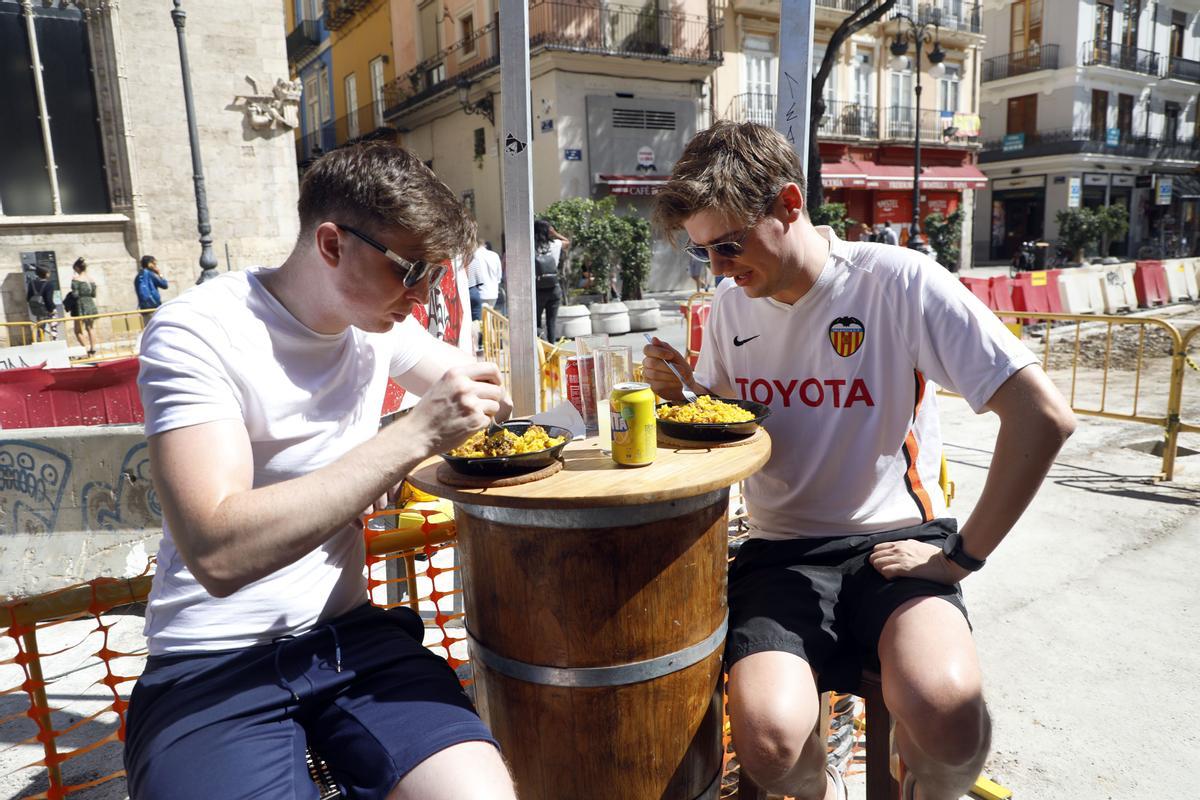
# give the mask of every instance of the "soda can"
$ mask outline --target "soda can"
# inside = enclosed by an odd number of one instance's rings
[[[599,429],[595,418],[596,410],[594,399],[594,368],[592,355],[581,356],[577,355],[566,357],[566,384],[568,401],[574,406],[584,421],[585,429],[594,432]],[[593,398],[589,403],[589,396]]]
[[[610,396],[612,439],[612,457],[617,463],[628,466],[644,466],[653,462],[657,448],[656,430],[655,399],[648,383],[636,382],[623,382],[615,385]]]

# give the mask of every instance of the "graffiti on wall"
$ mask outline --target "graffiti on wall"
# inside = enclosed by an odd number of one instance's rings
[[[0,534],[24,533],[29,534],[47,533],[56,529],[59,512],[72,469],[72,459],[68,454],[41,444],[22,440],[10,440],[0,443]]]
[[[81,528],[88,531],[97,530],[115,531],[120,529],[160,527],[162,516],[159,500],[152,483],[147,442],[141,441],[126,452],[114,482],[91,481],[84,486],[81,495]]]

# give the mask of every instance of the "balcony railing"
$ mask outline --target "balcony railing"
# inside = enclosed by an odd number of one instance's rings
[[[862,0],[816,0],[816,7],[838,10],[848,12],[852,12],[858,9],[862,4]]]
[[[914,19],[919,23],[938,23],[943,30],[964,32],[977,34],[981,32],[981,12],[979,3],[966,0],[940,0],[930,3],[919,3],[914,0],[898,0],[886,17],[889,21],[902,14]]]
[[[1167,65],[1166,71],[1164,77],[1197,83],[1200,83],[1200,62],[1183,58],[1176,56],[1170,56]]]
[[[1200,160],[1200,142],[1194,139],[1165,140],[1155,137],[1122,132],[1114,143],[1110,143],[1106,130],[1096,130],[1089,128],[1070,128],[1026,133],[1020,147],[1015,147],[1011,141],[1006,146],[1005,137],[984,141],[979,157],[981,163],[1054,155],[1089,153],[1125,156],[1157,160]]]
[[[369,4],[371,0],[324,0],[326,26],[331,30],[338,30],[348,22],[353,17],[355,13]]]
[[[1084,66],[1106,66],[1158,77],[1160,68],[1158,55],[1152,51],[1124,45],[1116,42],[1109,42],[1096,40],[1084,43],[1081,61]]]
[[[1059,50],[1057,44],[1045,44],[987,59],[983,62],[982,82],[992,81],[1043,70],[1057,69],[1059,65]]]
[[[320,29],[319,22],[314,20],[303,20],[288,34],[285,41],[286,53],[289,63],[294,64],[317,48],[320,42]]]
[[[370,103],[357,109],[357,112],[340,117],[331,123],[325,123],[321,128],[296,138],[297,162],[303,170],[311,161],[329,150],[354,142],[382,140],[395,141],[398,137],[398,130],[384,123],[376,125],[376,106]],[[382,102],[380,108],[380,119],[382,116]]]
[[[607,8],[550,0],[534,0],[529,9],[530,49],[631,57],[664,62],[716,64],[722,61],[721,25],[706,17],[653,9]],[[469,38],[450,45],[388,84],[385,89],[389,117],[452,88],[459,80],[472,78],[499,66],[498,31],[494,22],[479,29]]]
[[[752,122],[773,127],[775,123],[775,95],[767,93],[743,93],[733,97],[725,113],[724,118],[736,122]]]
[[[878,115],[876,107],[847,101],[826,102],[826,110],[819,122],[818,133],[819,138],[847,138],[878,139],[879,135]]]
[[[939,110],[922,109],[918,117],[913,107],[891,107],[885,109],[883,140],[906,142],[914,140],[919,120],[921,137],[923,144],[934,144],[968,146],[977,144],[978,136],[962,136],[953,130],[951,123]]]

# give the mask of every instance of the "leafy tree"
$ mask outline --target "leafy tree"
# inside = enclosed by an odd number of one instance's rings
[[[1099,208],[1094,212],[1101,239],[1100,255],[1105,256],[1109,255],[1110,243],[1124,238],[1129,228],[1128,210],[1123,205],[1110,205]]]
[[[1059,228],[1058,238],[1069,248],[1073,261],[1082,261],[1084,252],[1095,244],[1101,237],[1101,227],[1095,212],[1086,208],[1059,210],[1056,215],[1056,222]]]
[[[613,277],[620,277],[622,299],[639,299],[650,267],[650,228],[648,222],[634,214],[620,215],[616,213],[616,198],[610,196],[597,201],[586,198],[571,198],[554,202],[540,215],[572,241],[562,268],[570,287],[579,286],[590,276],[590,282],[609,300],[613,293]]]
[[[947,217],[937,212],[927,216],[924,221],[926,234],[930,245],[937,253],[937,261],[953,273],[959,269],[962,216],[961,209],[957,209]]]
[[[847,205],[840,203],[826,203],[814,209],[810,209],[810,217],[813,225],[828,225],[832,227],[839,238],[845,239],[847,227],[857,224],[855,220],[846,217]]]
[[[851,36],[882,18],[895,4],[896,0],[862,0],[862,4],[841,22],[832,34],[821,63],[812,78],[811,99],[811,112],[809,118],[809,144],[807,178],[807,204],[810,215],[823,204],[820,151],[817,142],[820,123],[827,110],[823,95],[824,88],[842,46]]]

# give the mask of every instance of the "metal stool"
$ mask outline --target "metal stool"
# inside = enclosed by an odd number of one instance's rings
[[[866,707],[866,800],[900,800],[900,785],[892,776],[890,768],[890,737],[891,721],[890,714],[884,702],[880,674],[864,670],[856,694],[864,699]],[[759,787],[743,772],[739,774],[736,800],[767,800],[767,792]],[[821,728],[828,728],[828,697],[823,693],[821,703]]]

